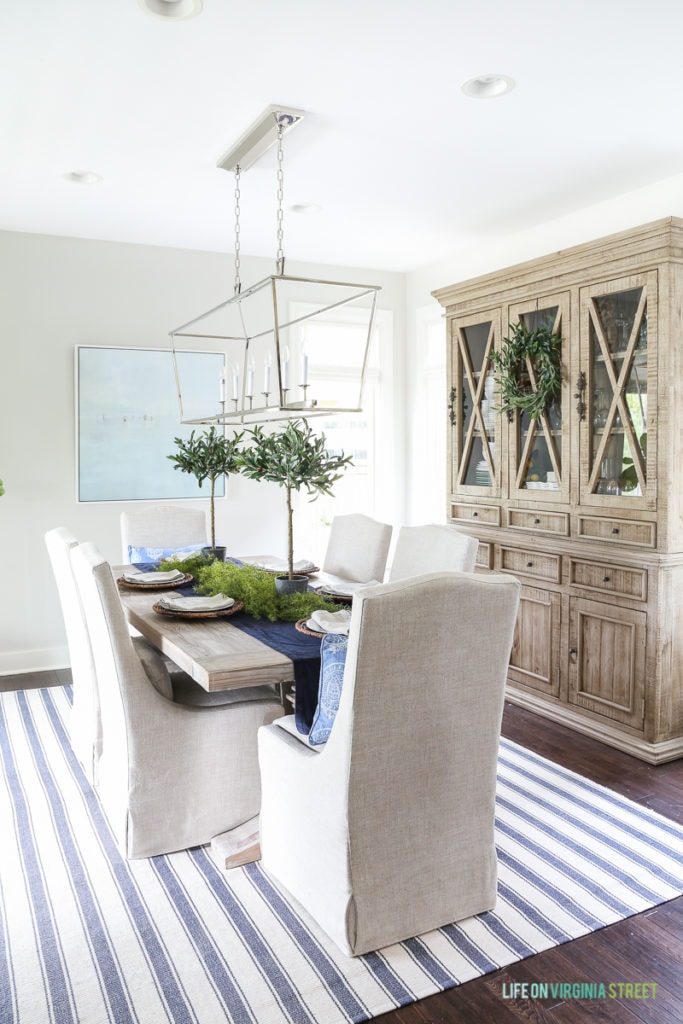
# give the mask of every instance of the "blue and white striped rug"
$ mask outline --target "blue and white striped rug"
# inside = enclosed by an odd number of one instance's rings
[[[73,757],[68,740],[69,688],[6,693],[0,698],[0,822],[0,1021],[4,1024],[217,1024],[221,1022],[321,1024],[362,1020],[481,975],[682,894],[683,828],[505,741],[501,749],[498,804],[499,898],[496,910],[358,959],[346,959],[256,865],[223,874],[204,848],[132,863],[120,857],[97,799]]]

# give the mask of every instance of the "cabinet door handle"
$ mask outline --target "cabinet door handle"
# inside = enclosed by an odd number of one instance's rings
[[[578,400],[576,408],[579,419],[581,421],[585,420],[585,416],[586,406],[583,399],[583,394],[586,388],[586,377],[585,372],[580,371],[577,378],[576,385],[577,391],[574,395],[574,398]]]
[[[569,655],[573,657],[577,655],[577,649],[574,647],[570,647],[569,650]]]
[[[451,425],[454,425],[456,420],[455,411],[455,402],[457,393],[455,387],[451,387],[449,398],[449,404],[448,408],[449,412],[449,417]]]

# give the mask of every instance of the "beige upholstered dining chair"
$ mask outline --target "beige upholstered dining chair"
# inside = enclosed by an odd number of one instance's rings
[[[259,726],[273,722],[283,711],[271,687],[235,689],[224,697],[230,702],[212,706],[194,706],[175,702],[159,690],[165,667],[160,655],[151,668],[144,664],[129,634],[111,567],[93,544],[85,543],[71,549],[71,563],[89,631],[100,696],[103,736],[98,792],[121,851],[130,859],[146,857],[207,843],[213,837],[250,819],[259,812],[260,790],[256,739]]]
[[[413,527],[401,526],[387,580],[392,581],[433,571],[457,571],[470,572],[474,571],[479,541],[459,531],[453,526],[446,524],[431,524]]]
[[[151,504],[134,510],[121,512],[120,523],[123,563],[128,563],[135,559],[131,557],[132,549],[181,549],[186,547],[210,544],[206,512],[202,508]]]
[[[514,578],[503,574],[434,573],[360,590],[354,598],[342,690],[336,717],[325,746],[313,749],[280,727],[259,730],[259,755],[262,782],[261,843],[263,867],[295,897],[346,954],[358,955],[493,908],[496,900],[497,874],[494,821],[497,756],[507,668],[521,584]]]
[[[77,538],[63,526],[45,532],[44,536],[57,588],[67,639],[72,680],[72,705],[70,723],[70,740],[72,748],[91,783],[97,782],[97,769],[102,747],[102,727],[96,677],[89,636],[82,607],[71,567],[70,552],[78,543]]]
[[[361,582],[379,582],[383,581],[392,532],[391,525],[379,522],[370,517],[358,513],[334,517],[322,569],[322,578],[334,583],[342,581]]]

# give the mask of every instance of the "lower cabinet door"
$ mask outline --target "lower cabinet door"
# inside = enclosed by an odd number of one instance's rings
[[[509,682],[559,698],[560,681],[559,658],[561,639],[561,594],[547,590],[523,586],[521,590],[520,603],[512,647],[508,677]]]
[[[573,597],[570,601],[569,689],[568,702],[603,716],[611,721],[642,730],[644,725],[644,694],[646,654],[646,613],[639,611]]]

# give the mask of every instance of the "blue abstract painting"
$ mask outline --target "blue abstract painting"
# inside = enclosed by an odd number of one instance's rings
[[[200,489],[194,476],[178,471],[167,457],[178,450],[174,443],[174,437],[188,438],[193,427],[180,422],[173,358],[171,350],[76,346],[77,481],[78,501],[89,502],[140,499],[172,499],[209,497],[208,481]],[[213,352],[177,352],[183,383],[183,405],[188,419],[196,409],[205,413],[211,395],[218,398],[219,381],[224,365],[224,354]],[[224,479],[217,481],[216,496],[224,495]],[[198,432],[209,428],[200,425],[194,428]]]

